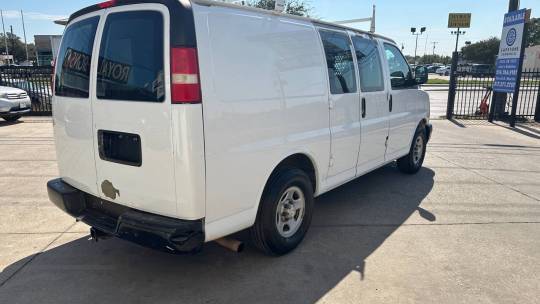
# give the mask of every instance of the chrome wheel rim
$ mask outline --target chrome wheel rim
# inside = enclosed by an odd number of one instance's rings
[[[276,211],[276,227],[279,233],[283,237],[290,237],[296,233],[300,227],[302,223],[305,211],[305,197],[303,192],[298,186],[292,186],[287,189],[280,198]]]
[[[418,136],[415,141],[415,142],[413,150],[413,161],[415,165],[418,165],[422,157],[423,153],[424,146],[424,142],[422,136]]]

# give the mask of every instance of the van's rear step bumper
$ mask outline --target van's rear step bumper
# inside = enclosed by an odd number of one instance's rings
[[[199,251],[204,241],[203,220],[182,220],[149,213],[140,211],[95,197],[75,188],[58,178],[48,182],[47,187],[49,199],[62,210],[81,221],[103,232],[152,248],[172,253],[187,253]]]

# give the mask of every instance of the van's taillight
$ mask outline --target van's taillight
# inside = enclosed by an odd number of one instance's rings
[[[201,103],[201,92],[197,54],[197,48],[171,48],[171,97],[172,103]]]
[[[107,1],[100,3],[96,4],[98,5],[100,9],[103,9],[111,7],[115,5],[116,4],[116,0],[109,0],[111,1]]]

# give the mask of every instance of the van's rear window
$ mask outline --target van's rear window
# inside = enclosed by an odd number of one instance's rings
[[[165,96],[164,77],[164,55],[163,18],[161,13],[156,11],[133,11],[129,12],[112,13],[108,16],[104,28],[100,48],[97,79],[97,97],[101,99],[116,100],[158,102],[163,101]]]
[[[92,50],[97,26],[99,21],[99,17],[93,17],[75,23],[69,26],[64,33],[61,46],[59,52],[55,78],[55,94],[58,96],[63,96],[81,98],[89,98],[89,82],[90,66],[92,55]]]

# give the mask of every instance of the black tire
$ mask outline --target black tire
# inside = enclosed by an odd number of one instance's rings
[[[421,168],[425,157],[427,144],[427,139],[425,127],[422,123],[417,129],[413,138],[410,149],[409,153],[405,156],[397,160],[397,165],[400,171],[407,174],[414,174],[418,172]],[[422,144],[422,150],[418,156],[415,151],[415,147],[419,139],[417,138],[421,138]]]
[[[304,171],[295,168],[291,168],[280,171],[271,178],[263,194],[260,204],[255,223],[250,230],[252,240],[255,246],[260,250],[269,255],[277,256],[286,254],[296,248],[303,239],[309,227],[312,218],[313,208],[313,189],[311,181]],[[280,204],[280,200],[291,187],[299,188],[303,193],[305,202],[304,207],[303,217],[296,231],[291,236],[287,237],[282,236],[278,230],[277,225],[277,209]]]
[[[14,122],[21,118],[21,115],[15,115],[11,116],[6,116],[2,117],[5,121],[12,122]]]

